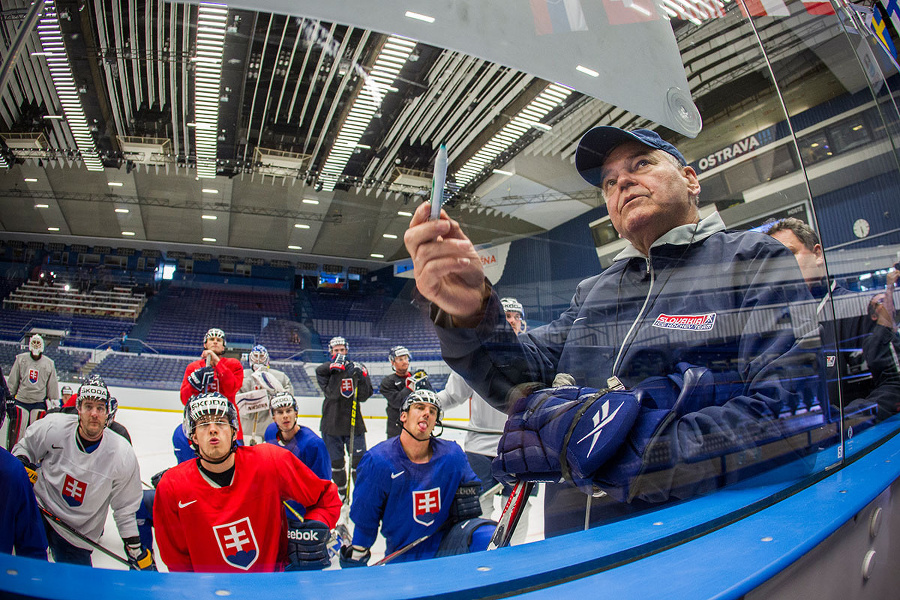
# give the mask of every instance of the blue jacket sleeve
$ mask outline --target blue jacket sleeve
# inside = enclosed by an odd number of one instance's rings
[[[385,471],[380,461],[376,459],[371,452],[367,452],[361,460],[357,469],[357,478],[356,485],[353,491],[353,501],[351,506],[350,517],[354,524],[353,545],[369,548],[374,544],[384,512],[388,491],[384,484],[389,478],[389,471]]]

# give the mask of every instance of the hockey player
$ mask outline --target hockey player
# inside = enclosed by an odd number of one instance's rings
[[[25,466],[34,484],[37,498],[44,507],[76,529],[86,538],[97,542],[101,536],[109,508],[111,508],[130,563],[136,569],[155,570],[154,558],[141,544],[135,517],[142,498],[139,467],[135,452],[124,438],[106,431],[118,407],[101,378],[95,378],[79,387],[76,415],[61,413],[50,414],[30,427],[12,452]],[[48,519],[46,529],[52,557],[57,562],[91,565],[92,546],[52,521]]]
[[[186,367],[181,387],[181,402],[186,405],[191,396],[209,392],[220,392],[236,406],[236,394],[243,384],[243,368],[238,359],[223,357],[226,345],[225,333],[222,329],[212,328],[205,334],[203,344],[204,349],[199,360],[191,363]],[[187,440],[182,439],[180,428],[176,428],[173,438],[177,458],[181,461],[188,454],[185,450],[189,445]],[[243,444],[243,430],[238,419],[237,441]]]
[[[248,357],[250,368],[243,371],[243,382],[236,397],[241,423],[246,424],[250,432],[248,443],[252,445],[261,441],[263,436],[257,436],[256,432],[261,417],[265,422],[269,412],[269,402],[272,397],[282,393],[293,394],[293,388],[289,378],[285,373],[279,370],[270,368],[269,363],[269,355],[266,348],[261,345],[256,345],[251,350]]]
[[[193,396],[185,406],[183,424],[185,432],[197,454],[196,460],[185,462],[166,471],[158,482],[153,512],[159,555],[171,571],[228,572],[259,572],[289,569],[320,569],[329,565],[326,543],[338,517],[341,503],[334,483],[319,478],[293,454],[271,444],[238,447],[235,438],[238,424],[236,408],[222,394],[215,392]],[[283,504],[287,499],[306,506],[306,521],[286,520]]]
[[[330,480],[332,475],[329,455],[323,441],[313,430],[298,423],[298,407],[296,399],[290,393],[281,393],[272,398],[270,404],[270,413],[274,422],[269,425],[265,431],[265,441],[274,444],[287,448],[315,473],[319,477],[326,480]]]
[[[8,406],[9,421],[5,448],[11,449],[22,436],[26,428],[42,416],[45,411],[58,406],[59,392],[56,368],[53,360],[43,355],[44,349],[44,342],[40,335],[35,334],[29,340],[29,351],[16,355],[8,380],[9,391],[16,401]]]
[[[35,497],[34,490],[27,473],[21,462],[6,450],[0,447],[0,488],[3,492],[0,496],[0,553],[10,554],[15,550],[15,555],[47,560],[47,540],[40,512]],[[7,395],[3,393],[5,389],[5,384],[0,391],[0,427],[6,417]]]
[[[409,369],[411,358],[411,352],[404,346],[393,346],[389,352],[389,360],[394,372],[383,378],[380,385],[379,391],[387,400],[386,412],[387,416],[387,437],[391,438],[400,434],[401,426],[399,418],[404,401],[412,391],[419,389],[434,390],[427,379],[427,373],[421,369],[412,374]]]
[[[444,408],[449,409],[464,403],[467,399],[471,399],[469,424],[474,428],[485,431],[494,431],[498,433],[467,432],[464,444],[465,452],[470,465],[483,484],[482,493],[499,483],[492,475],[491,462],[496,455],[501,433],[507,420],[506,414],[494,408],[472,389],[459,374],[451,371],[446,386],[438,395]],[[514,298],[509,297],[500,299],[507,321],[517,335],[523,332],[525,327],[523,305]],[[493,496],[482,497],[482,512],[489,517],[493,509]],[[526,533],[527,529],[525,522],[521,520],[517,532]],[[509,496],[509,486],[504,486],[504,495]]]
[[[366,430],[359,404],[369,398],[374,391],[365,365],[361,363],[354,363],[347,358],[349,347],[345,338],[337,336],[328,341],[331,360],[323,363],[316,368],[317,381],[324,394],[323,410],[320,426],[320,430],[331,460],[332,476],[342,498],[346,498],[347,484],[347,474],[345,468],[345,447],[350,457],[350,475],[355,479],[356,469],[366,450],[365,434]],[[355,422],[351,433],[351,420]]]
[[[355,526],[352,543],[341,548],[341,567],[365,566],[370,556],[370,549],[380,528],[386,542],[387,555],[430,533],[430,537],[396,558],[396,562],[416,560],[486,548],[494,529],[490,521],[476,519],[482,514],[478,498],[479,481],[467,462],[461,448],[455,442],[442,440],[433,436],[434,429],[440,422],[442,414],[440,400],[432,390],[416,390],[405,399],[400,418],[402,428],[400,435],[378,444],[363,457],[349,515]]]
[[[717,212],[701,219],[699,179],[682,154],[654,131],[596,127],[584,134],[575,155],[576,168],[587,181],[601,189],[614,228],[629,243],[611,267],[579,284],[568,309],[549,324],[515,337],[503,321],[499,298],[486,279],[476,251],[457,223],[443,213],[439,220],[428,220],[429,206],[419,206],[404,239],[414,265],[417,290],[428,300],[445,361],[499,410],[512,408],[494,470],[533,480],[566,480],[572,493],[572,526],[583,527],[594,484],[614,500],[656,502],[693,496],[722,484],[728,478],[714,474],[712,457],[782,438],[781,460],[799,459],[811,451],[798,438],[782,437],[779,410],[805,386],[819,385],[818,349],[797,343],[815,327],[805,312],[789,312],[790,304],[812,301],[792,254],[772,238],[755,232],[729,232]],[[581,387],[551,385],[559,373],[569,373]],[[812,466],[802,461],[795,463],[802,472]]]

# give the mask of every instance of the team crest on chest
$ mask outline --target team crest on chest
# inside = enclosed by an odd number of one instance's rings
[[[426,526],[433,524],[435,518],[441,510],[440,487],[427,490],[416,490],[412,492],[413,496],[413,516],[415,521]]]
[[[697,331],[708,331],[712,330],[716,319],[716,312],[696,315],[674,315],[660,314],[652,326],[658,328]]]
[[[71,507],[80,507],[83,503],[87,487],[87,483],[78,480],[69,475],[66,475],[63,486],[62,493],[63,500]]]
[[[39,371],[33,368],[29,368],[28,373],[28,377],[29,381],[33,384],[37,383],[39,379]]]
[[[341,385],[340,389],[341,391],[341,395],[346,398],[350,398],[353,394],[353,382],[351,378],[345,378],[341,380]]]
[[[227,563],[239,569],[248,570],[255,563],[259,556],[259,548],[249,518],[245,517],[237,521],[223,525],[215,526],[213,530],[222,556]]]

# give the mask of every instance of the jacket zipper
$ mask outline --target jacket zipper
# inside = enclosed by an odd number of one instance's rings
[[[643,304],[637,316],[628,331],[621,345],[612,370],[613,376],[617,376],[618,372],[619,364],[621,360],[629,339],[635,331],[636,327],[643,317],[651,296],[655,278],[655,272],[652,267],[650,256],[648,255],[646,259],[646,271],[650,276],[650,284]]]

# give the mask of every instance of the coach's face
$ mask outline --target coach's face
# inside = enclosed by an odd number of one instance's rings
[[[695,172],[691,167],[683,167],[670,155],[663,151],[650,148],[634,141],[628,141],[615,148],[603,163],[601,185],[612,224],[620,235],[629,241],[640,251],[646,255],[651,244],[674,227],[697,222],[699,217],[696,200],[701,189]]]

